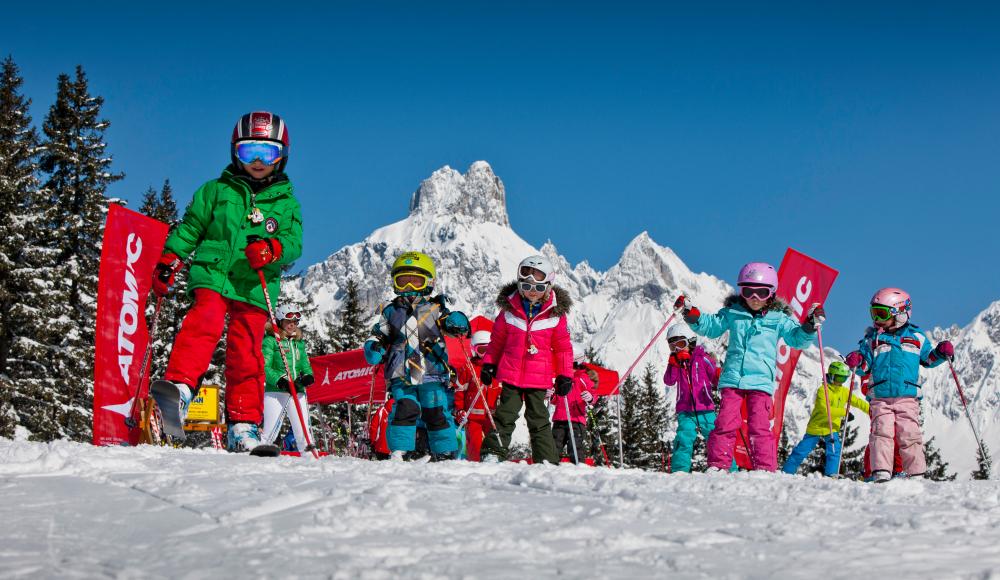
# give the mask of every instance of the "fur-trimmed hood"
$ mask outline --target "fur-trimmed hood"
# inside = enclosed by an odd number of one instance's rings
[[[770,300],[770,304],[766,307],[766,311],[770,311],[781,312],[795,318],[795,313],[789,305],[781,299],[775,296]],[[746,306],[742,297],[736,294],[734,294],[727,297],[724,302],[724,307],[729,308],[739,305],[749,312],[749,310]]]
[[[559,286],[553,285],[550,291],[555,294],[556,304],[552,311],[552,316],[563,316],[568,314],[573,303],[567,291],[563,289]],[[509,299],[510,295],[518,292],[517,288],[518,282],[514,281],[502,287],[496,301],[497,308],[507,311],[511,311],[512,309]]]

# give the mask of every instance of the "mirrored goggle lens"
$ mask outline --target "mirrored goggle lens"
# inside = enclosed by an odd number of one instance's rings
[[[772,288],[768,286],[741,286],[741,296],[746,299],[756,298],[760,300],[766,300],[772,295]]]
[[[396,274],[393,279],[396,289],[403,291],[404,290],[411,289],[417,291],[425,289],[427,286],[429,281],[427,277],[417,273],[408,272]]]
[[[534,284],[526,282],[521,282],[519,286],[521,290],[526,292],[530,291],[543,292],[547,289],[548,285],[546,284]]]
[[[476,345],[472,347],[473,353],[479,357],[483,357],[487,350],[488,344],[479,344],[481,345]]]
[[[283,155],[283,146],[277,143],[262,141],[245,141],[236,144],[236,156],[243,164],[250,164],[258,159],[266,165],[272,165],[280,161]]]
[[[849,375],[843,375],[827,374],[827,382],[833,384],[842,384],[847,381]]]
[[[686,338],[680,337],[675,337],[677,338],[668,339],[668,343],[671,349],[675,349],[674,350],[686,348],[688,346],[688,342]]]
[[[301,319],[301,313],[299,312],[286,312],[284,316],[283,320],[294,320],[296,321]]]
[[[523,279],[529,280],[533,280],[539,282],[544,281],[545,277],[544,273],[534,268],[528,266],[524,266],[519,269],[519,277]]]
[[[883,322],[892,319],[896,313],[894,308],[883,306],[872,306],[870,309],[871,318],[875,321],[879,321]]]

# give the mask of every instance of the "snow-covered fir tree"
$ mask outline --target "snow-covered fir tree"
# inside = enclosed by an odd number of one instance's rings
[[[41,225],[31,212],[37,207],[39,139],[29,114],[30,100],[21,95],[22,77],[12,57],[7,57],[3,62],[0,74],[0,216],[0,292],[0,436],[12,437],[18,424],[22,423],[22,416],[36,412],[41,394],[29,391],[18,381],[18,373],[24,371],[23,365],[13,364],[12,357],[19,357],[18,343],[32,340],[24,333],[33,313],[27,300],[40,283],[32,266],[32,255]]]
[[[957,473],[948,474],[948,463],[942,459],[940,452],[935,443],[935,437],[932,437],[925,442],[926,478],[935,481],[952,481],[956,479]]]
[[[340,312],[339,320],[334,328],[331,339],[338,352],[360,348],[372,330],[367,312],[371,311],[361,301],[356,281],[352,279],[346,282],[344,302]]]
[[[671,420],[670,413],[662,395],[657,373],[652,364],[646,364],[641,381],[642,385],[641,408],[643,430],[642,439],[644,450],[646,469],[657,470],[663,469],[666,463],[667,445],[664,435]]]
[[[614,401],[611,405],[620,406],[620,412],[616,407],[613,411],[616,415],[620,413],[620,423],[619,427],[621,435],[623,457],[618,458],[618,445],[612,445],[615,462],[624,466],[637,467],[641,465],[642,454],[641,441],[642,432],[641,399],[641,388],[639,382],[634,376],[630,375],[620,385],[620,401]]]
[[[41,167],[46,176],[44,194],[49,203],[43,219],[51,234],[51,247],[58,249],[56,286],[54,296],[58,301],[42,320],[59,332],[57,346],[46,363],[51,375],[44,380],[53,382],[57,404],[60,435],[79,440],[90,439],[93,387],[94,332],[96,317],[96,296],[103,229],[109,200],[105,195],[107,187],[124,176],[111,172],[112,158],[105,153],[104,133],[111,123],[101,118],[102,97],[91,95],[83,68],[77,65],[74,77],[59,75],[57,96],[43,124],[45,139]]]
[[[992,460],[988,446],[983,442],[983,447],[977,449],[977,469],[970,474],[973,480],[986,480],[990,479],[992,470]]]
[[[855,447],[860,430],[855,424],[849,422],[842,451],[840,473],[849,478],[854,479],[858,479],[862,476],[864,468],[864,458],[865,446]]]

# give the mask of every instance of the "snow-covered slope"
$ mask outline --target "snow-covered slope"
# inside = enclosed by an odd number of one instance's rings
[[[313,297],[326,326],[333,322],[342,304],[347,279],[357,281],[364,302],[373,312],[382,301],[390,298],[389,271],[393,258],[406,250],[419,249],[434,257],[439,271],[438,289],[455,300],[455,307],[471,314],[495,315],[495,295],[502,284],[513,279],[517,263],[529,254],[542,253],[553,259],[560,269],[557,283],[566,287],[576,304],[569,318],[574,341],[579,348],[594,347],[608,365],[623,372],[664,322],[677,295],[685,294],[704,310],[715,311],[733,288],[713,275],[692,272],[672,250],[657,243],[643,231],[628,244],[617,264],[605,272],[598,272],[585,262],[572,266],[550,241],[537,249],[523,239],[510,227],[504,185],[485,161],[474,162],[464,175],[447,166],[434,172],[411,197],[408,218],[379,229],[360,242],[342,248],[320,263],[309,267],[299,286],[288,291]],[[818,348],[803,353],[786,404],[786,423],[792,443],[802,434],[821,376]],[[943,441],[946,459],[966,473],[971,464],[962,461],[963,443],[950,444],[952,435],[958,440],[962,427],[956,423],[952,400],[930,401],[931,407],[952,409],[947,420],[938,421],[931,411],[927,429]],[[978,322],[976,361],[984,360],[986,350],[997,353],[1000,315],[995,312]],[[646,358],[661,374],[669,353],[665,340],[661,340]],[[1000,378],[992,377],[990,405],[994,413],[1000,412]],[[947,370],[937,369],[926,374],[935,382],[946,378]],[[708,347],[718,353],[722,343],[708,341]],[[837,352],[827,348],[827,362],[839,356]],[[1000,428],[992,439],[1000,449]],[[959,367],[966,354],[961,346]]]
[[[902,479],[882,485],[761,473],[673,475],[583,467],[456,463],[423,464],[363,461],[346,458],[264,459],[218,452],[150,447],[98,447],[61,441],[47,444],[0,440],[0,546],[0,577],[9,578],[557,578],[779,578],[788,579],[896,577],[917,579],[994,578],[1000,569],[1000,481],[940,483]]]

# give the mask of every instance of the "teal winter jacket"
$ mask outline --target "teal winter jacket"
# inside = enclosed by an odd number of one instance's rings
[[[862,372],[871,374],[869,398],[922,397],[919,379],[919,366],[931,368],[943,363],[945,359],[936,357],[930,339],[915,325],[908,323],[894,331],[877,333],[875,329],[870,327],[861,341],[859,350],[864,360]]]
[[[710,338],[717,338],[729,331],[729,343],[726,357],[719,383],[719,388],[733,388],[762,391],[773,394],[776,384],[776,365],[778,340],[782,339],[792,348],[803,349],[813,344],[816,334],[808,332],[792,317],[790,307],[776,299],[770,308],[755,313],[746,308],[739,296],[730,296],[726,301],[723,308],[716,314],[702,314],[697,324],[691,325],[691,329],[698,334]]]

